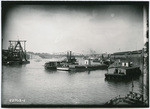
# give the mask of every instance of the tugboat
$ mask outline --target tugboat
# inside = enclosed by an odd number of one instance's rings
[[[117,60],[117,61],[113,63],[113,64],[108,67],[108,71],[105,75],[105,78],[108,79],[122,79],[130,77],[137,76],[141,74],[141,71],[139,66],[134,66],[133,67],[132,62],[120,62],[120,60]]]
[[[70,50],[70,54],[68,51],[67,54],[67,59],[63,60],[60,64],[60,65],[57,66],[57,70],[70,71],[71,70],[69,66],[72,65],[78,65],[78,63],[74,56],[72,56],[72,52]]]

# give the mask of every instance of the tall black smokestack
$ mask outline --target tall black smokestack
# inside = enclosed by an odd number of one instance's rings
[[[71,50],[70,52],[70,60],[71,58]]]

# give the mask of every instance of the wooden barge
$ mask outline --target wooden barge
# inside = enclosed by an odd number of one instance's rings
[[[108,68],[108,72],[105,74],[105,78],[108,79],[120,79],[129,78],[132,77],[130,78],[137,76],[139,76],[141,73],[140,67],[138,66],[132,66],[132,62],[122,62],[118,61],[116,62]]]

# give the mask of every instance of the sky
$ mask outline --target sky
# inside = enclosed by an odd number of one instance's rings
[[[4,24],[2,37],[3,39],[3,49],[8,49],[8,40],[27,40],[26,46],[26,50],[28,51],[44,53],[53,53],[71,51],[79,53],[87,53],[91,50],[97,51],[95,52],[100,53],[106,52],[111,53],[121,51],[139,50],[144,46],[143,35],[143,11],[142,6],[124,5],[103,5],[99,4],[97,5],[16,5],[8,11],[6,15]]]

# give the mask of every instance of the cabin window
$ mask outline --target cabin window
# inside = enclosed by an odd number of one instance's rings
[[[126,63],[127,68],[128,67],[128,63]]]

